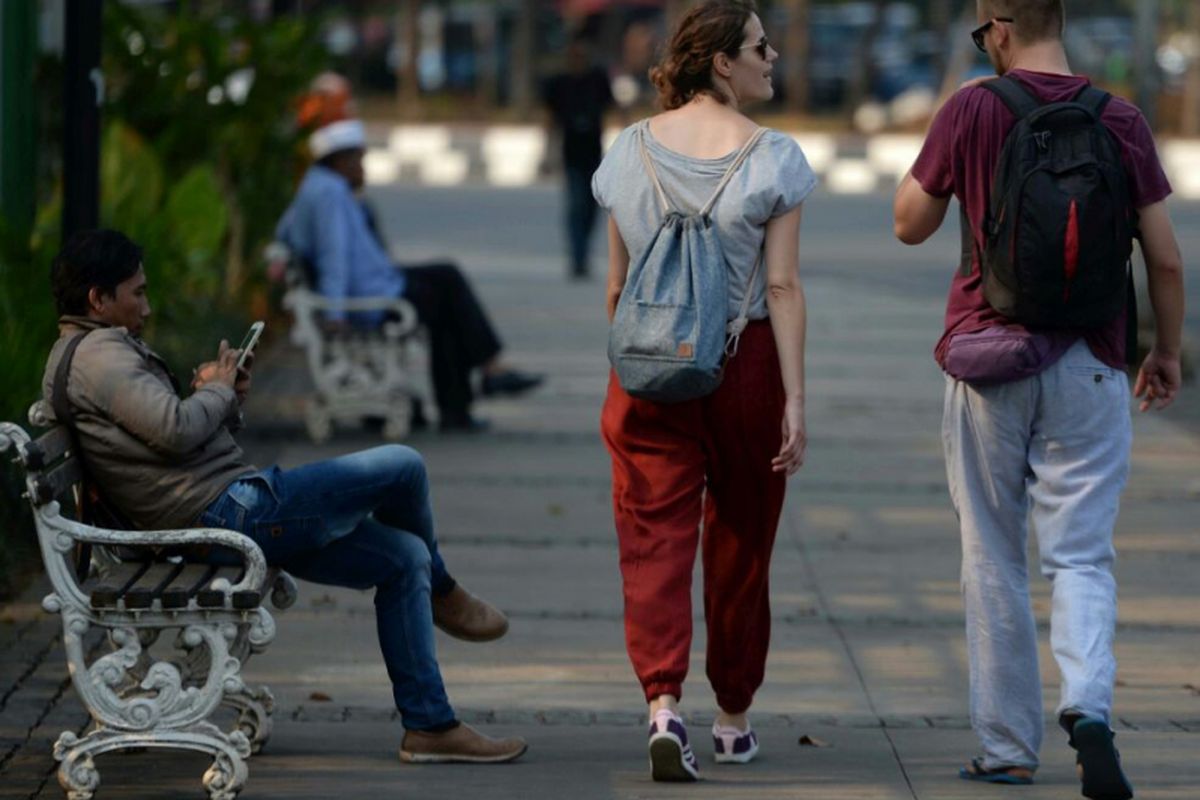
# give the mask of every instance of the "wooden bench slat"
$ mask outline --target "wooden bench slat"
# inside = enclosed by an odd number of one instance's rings
[[[71,457],[47,471],[39,473],[34,473],[34,488],[38,505],[43,505],[71,493],[73,489],[83,478],[83,469],[77,458]]]
[[[192,597],[200,608],[218,609],[227,607],[238,610],[249,610],[260,606],[268,587],[237,591],[230,594],[210,587],[215,580],[223,579],[235,586],[242,578],[245,570],[240,566],[224,566],[168,561],[148,562],[122,563],[107,571],[103,577],[91,579],[84,584],[84,591],[89,594],[91,607],[98,610],[115,610],[122,601],[126,610],[147,610],[152,608],[155,599],[160,599],[163,610],[186,610]]]
[[[95,609],[113,609],[128,588],[142,576],[150,567],[150,562],[120,564],[110,569],[101,577],[85,582],[84,589],[89,592],[91,607]]]
[[[21,461],[25,468],[32,471],[42,470],[62,458],[71,448],[73,442],[69,430],[61,425],[52,428],[46,433],[26,445],[21,454]]]
[[[183,569],[183,563],[160,562],[154,564],[144,573],[125,591],[123,599],[126,609],[133,610],[144,610],[152,607],[154,599],[160,595],[163,588],[171,582]]]

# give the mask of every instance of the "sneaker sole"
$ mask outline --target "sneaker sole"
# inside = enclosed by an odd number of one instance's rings
[[[751,749],[741,754],[725,753],[714,753],[714,762],[720,764],[746,764],[752,761],[756,757],[758,750],[758,746],[756,745]]]
[[[1102,722],[1080,722],[1074,727],[1073,735],[1078,755],[1078,762],[1082,770],[1082,795],[1093,800],[1129,800],[1134,796],[1132,788],[1121,768],[1107,725]]]
[[[658,734],[649,742],[649,752],[652,780],[662,782],[693,782],[698,780],[698,774],[690,769],[685,760],[680,742],[674,736],[667,734]]]
[[[471,763],[484,764],[503,763],[515,760],[527,751],[529,745],[525,745],[515,752],[491,756],[476,756],[453,754],[433,754],[413,753],[401,750],[399,754],[402,762],[417,764],[458,763]]]

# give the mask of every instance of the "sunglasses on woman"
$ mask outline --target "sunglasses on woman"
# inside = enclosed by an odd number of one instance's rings
[[[971,32],[971,37],[977,49],[981,52],[986,52],[984,39],[986,34],[993,26],[997,22],[1013,23],[1015,19],[1008,17],[997,17],[991,19]]]
[[[760,58],[766,61],[769,45],[767,37],[764,34],[757,42],[741,46],[739,50],[751,49],[752,48],[756,50]]]

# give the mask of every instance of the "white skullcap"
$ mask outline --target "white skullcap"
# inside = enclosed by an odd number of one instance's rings
[[[313,158],[318,161],[333,153],[343,150],[358,148],[365,148],[366,143],[364,126],[360,120],[343,120],[321,127],[310,136],[309,143],[310,150]]]

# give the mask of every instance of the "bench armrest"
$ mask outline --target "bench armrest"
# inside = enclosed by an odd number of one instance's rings
[[[397,319],[388,321],[383,327],[390,338],[402,338],[414,332],[418,325],[417,313],[411,303],[402,298],[382,296],[347,298],[339,300],[331,300],[305,287],[292,287],[283,298],[283,305],[290,310],[299,318],[303,316],[311,317],[314,313],[330,311],[339,312],[391,312]]]
[[[54,544],[55,549],[63,553],[69,552],[77,542],[127,548],[132,547],[165,547],[199,545],[222,546],[238,552],[242,557],[244,570],[241,580],[227,589],[220,588],[230,594],[242,591],[257,591],[265,584],[268,568],[262,549],[250,538],[240,532],[216,528],[203,528],[149,531],[112,530],[85,525],[61,516],[58,502],[51,502],[37,509],[41,522],[57,534]]]

